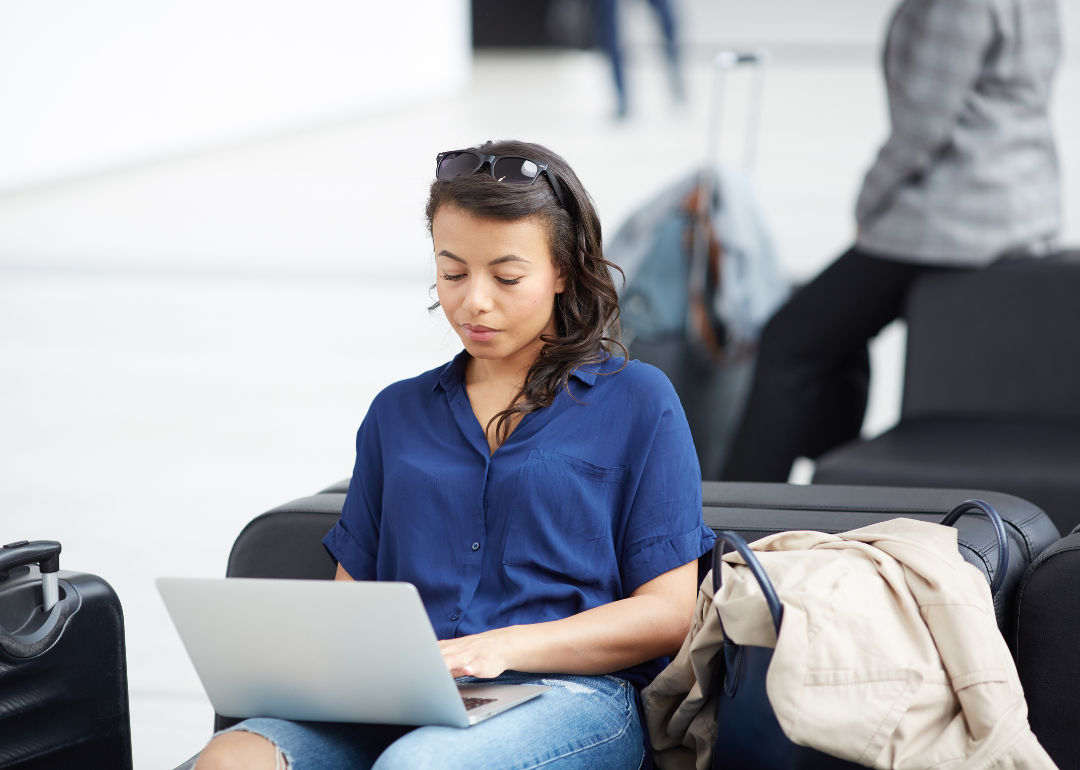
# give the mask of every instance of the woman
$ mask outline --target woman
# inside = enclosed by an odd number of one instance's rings
[[[338,563],[337,580],[404,580],[417,585],[453,676],[550,684],[542,696],[468,729],[300,723],[265,719],[249,720],[212,739],[196,767],[385,768],[639,768],[645,758],[637,692],[679,647],[688,629],[696,595],[698,558],[711,547],[712,534],[701,520],[700,473],[686,420],[669,381],[652,367],[610,353],[618,313],[616,292],[602,251],[599,218],[578,178],[562,158],[539,145],[500,141],[440,155],[426,210],[436,258],[438,302],[466,349],[447,365],[386,388],[373,402],[358,433],[356,465],[340,521],[323,541]]]
[[[1039,256],[1053,251],[1060,226],[1060,192],[1056,150],[1047,106],[1062,47],[1057,0],[904,0],[898,4],[889,26],[883,58],[892,132],[865,177],[856,207],[857,235],[854,246],[791,298],[764,328],[750,397],[721,478],[742,481],[786,481],[795,457],[814,457],[858,435],[865,413],[869,367],[865,344],[901,313],[910,287],[926,273],[983,268],[1004,257]]]

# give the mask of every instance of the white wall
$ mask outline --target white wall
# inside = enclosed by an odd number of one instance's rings
[[[404,105],[464,87],[470,72],[469,0],[412,0],[396,3],[349,0],[59,0],[0,0],[0,193],[89,173]]]

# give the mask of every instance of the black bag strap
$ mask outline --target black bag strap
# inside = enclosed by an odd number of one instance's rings
[[[1009,562],[1009,544],[1003,521],[997,511],[987,502],[977,499],[969,499],[959,504],[950,510],[941,521],[941,525],[952,526],[963,515],[970,513],[983,513],[989,518],[994,528],[997,541],[998,553],[998,563],[991,584],[991,592],[995,597],[1003,585],[1007,573]]]
[[[721,586],[721,565],[725,545],[731,545],[742,557],[762,589],[777,635],[779,635],[782,620],[783,608],[773,585],[757,557],[740,535],[731,531],[722,531],[716,534],[717,541],[714,546],[712,558],[712,567],[714,598]],[[721,630],[723,630],[723,625],[721,620]]]

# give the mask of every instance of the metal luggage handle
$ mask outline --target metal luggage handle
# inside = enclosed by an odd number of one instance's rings
[[[59,557],[61,546],[60,542],[43,540],[34,542],[20,541],[4,545],[0,551],[0,579],[6,579],[10,570],[20,566],[38,564],[42,578],[43,606],[44,612],[49,612],[58,600],[58,583]]]
[[[767,48],[759,48],[748,51],[723,50],[717,53],[714,59],[714,66],[725,69],[747,64],[761,64],[766,62],[771,55]]]
[[[726,75],[731,70],[745,66],[756,66],[748,108],[744,149],[743,166],[748,169],[754,166],[757,153],[757,135],[759,130],[765,65],[771,60],[771,52],[763,47],[742,51],[728,49],[719,51],[713,58],[714,77],[710,105],[710,114],[706,144],[705,170],[718,160],[720,125],[723,107]]]
[[[761,588],[770,613],[777,636],[779,636],[783,613],[783,608],[773,585],[757,557],[743,538],[737,533],[730,531],[722,531],[716,534],[717,542],[713,549],[712,564],[714,599],[722,584],[720,569],[725,545],[730,544],[743,558]],[[723,625],[721,619],[721,630]]]
[[[970,512],[982,512],[989,518],[994,528],[998,547],[998,564],[991,585],[991,592],[995,597],[1003,585],[1007,573],[1009,562],[1009,548],[1007,534],[1002,519],[996,510],[987,502],[977,499],[969,499],[952,508],[939,523],[946,526],[952,526],[961,516]]]
[[[0,624],[0,650],[13,658],[32,658],[42,654],[52,647],[62,635],[69,621],[81,607],[81,599],[68,583],[64,581],[64,597],[60,599],[59,562],[61,543],[54,541],[20,541],[0,547],[0,581],[8,579],[12,569],[37,564],[42,577],[42,608],[30,606],[30,615],[16,618],[15,628],[9,629]]]

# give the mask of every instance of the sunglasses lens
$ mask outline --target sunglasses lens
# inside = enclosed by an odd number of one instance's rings
[[[466,175],[474,173],[481,165],[481,160],[475,153],[469,152],[447,153],[442,157],[437,168],[437,179],[447,181]]]
[[[540,171],[538,164],[531,160],[520,157],[502,157],[495,161],[493,175],[496,179],[513,183],[527,183],[535,180]]]

